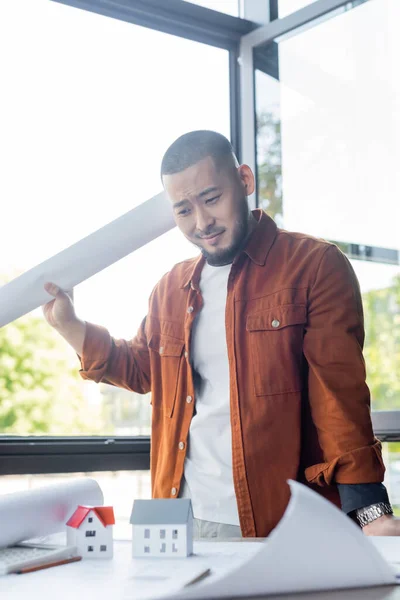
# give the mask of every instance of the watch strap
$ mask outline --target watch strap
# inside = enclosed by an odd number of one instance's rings
[[[393,515],[393,510],[390,503],[380,502],[375,504],[362,508],[355,510],[356,518],[360,526],[364,527],[370,523],[384,515]]]

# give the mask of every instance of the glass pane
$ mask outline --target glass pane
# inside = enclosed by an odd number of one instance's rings
[[[394,60],[400,50],[400,42],[394,25],[400,17],[400,5],[394,0],[377,0],[362,4],[356,8],[282,41],[257,50],[256,61],[264,63],[267,73],[259,71],[256,75],[258,120],[279,118],[281,123],[282,189],[285,227],[340,241],[394,248],[400,245],[399,227],[400,219],[400,180],[397,167],[400,157],[400,114],[397,108],[400,101],[400,76]],[[258,139],[259,147],[267,144],[266,134],[261,130]]]
[[[383,456],[386,468],[385,479],[385,484],[389,494],[389,498],[393,507],[394,513],[397,517],[400,517],[400,442],[387,442],[383,444]]]
[[[59,484],[85,477],[89,477],[96,480],[103,492],[105,506],[109,505],[113,506],[116,521],[113,532],[114,539],[125,539],[130,540],[132,535],[129,521],[134,499],[151,499],[151,488],[150,471],[120,471],[118,472],[101,472],[36,475],[14,475],[0,476],[0,488],[2,494],[31,490],[46,486]]]
[[[220,12],[231,15],[236,17],[240,16],[239,12],[239,8],[240,0],[190,0],[190,4],[191,3]]]
[[[279,224],[290,230],[299,231],[339,242],[400,250],[400,179],[397,165],[400,159],[400,114],[397,108],[400,101],[400,78],[395,59],[400,49],[400,43],[394,23],[400,18],[400,5],[394,0],[377,0],[362,3],[355,9],[343,12],[310,28],[300,30],[291,36],[257,48],[254,55],[256,72],[258,202]],[[400,408],[400,264],[381,264],[358,260],[352,262],[360,281],[365,307],[366,341],[365,356],[374,409]]]
[[[2,166],[0,196],[3,200],[3,226],[0,241],[0,285],[9,280],[159,192],[161,187],[159,171],[163,153],[171,142],[184,132],[195,129],[213,129],[229,136],[229,56],[227,51],[118,21],[45,0],[0,3],[0,52],[9,59],[0,63],[0,74],[3,92],[0,97],[0,158]],[[0,434],[78,434],[133,435],[149,433],[150,411],[148,399],[103,386],[83,382],[78,375],[79,364],[74,353],[44,321],[40,309],[0,330]],[[129,338],[133,336],[146,313],[149,294],[159,278],[177,262],[194,255],[195,251],[177,231],[172,231],[77,287],[75,293],[77,310],[81,318],[107,326],[113,335]]]
[[[352,264],[359,280],[363,299],[365,326],[365,345],[364,354],[367,371],[367,382],[371,392],[372,406],[374,410],[389,410],[400,409],[400,266],[379,264],[353,260]]]

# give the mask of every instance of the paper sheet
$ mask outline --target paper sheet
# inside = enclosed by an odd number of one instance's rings
[[[46,303],[52,298],[44,289],[44,283],[51,281],[67,292],[80,283],[111,265],[155,238],[172,229],[175,224],[170,203],[163,192],[120,217],[37,266],[0,288],[0,327],[5,325]]]
[[[132,542],[118,542],[114,547],[114,560],[84,560],[80,562],[23,576],[12,575],[1,579],[1,592],[7,600],[20,600],[25,597],[46,598],[48,590],[57,589],[57,600],[71,600],[71,598],[95,598],[99,600],[155,600],[167,594],[174,597],[179,591],[195,577],[210,566],[214,574],[222,575],[237,567],[256,553],[261,544],[256,542],[214,542],[200,541],[194,543],[194,555],[187,558],[158,558],[148,559],[142,558],[132,559]]]
[[[370,543],[375,547],[385,560],[391,564],[395,570],[398,577],[400,576],[400,536],[371,536],[367,538]]]
[[[65,530],[65,524],[76,508],[78,504],[97,505],[103,505],[103,495],[98,483],[94,480],[88,478],[26,491],[13,493],[0,496],[0,548],[22,541],[47,535]]]
[[[358,526],[354,523],[336,507],[316,493],[299,483],[290,480],[291,499],[283,518],[259,551],[252,557],[238,568],[227,574],[195,585],[174,596],[174,600],[204,599],[212,597],[229,597],[250,596],[372,586],[397,583],[393,569],[364,535]]]

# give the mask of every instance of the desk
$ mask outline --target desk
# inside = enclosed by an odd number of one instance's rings
[[[11,575],[0,578],[0,598],[6,600],[135,600],[135,584],[132,573],[131,542],[115,542],[114,560],[87,560],[79,562],[22,575]],[[400,600],[400,586],[387,586],[372,588],[364,588],[356,590],[344,590],[329,592],[323,592],[274,596],[268,596],[268,600],[281,600],[287,598],[298,600]],[[203,546],[206,542],[195,542],[194,551],[199,554]],[[250,555],[252,551],[251,544],[246,544],[247,548],[244,554]],[[258,540],[238,540],[238,543],[257,541]],[[216,541],[211,543],[217,549],[220,541]],[[154,559],[164,563],[164,559]]]

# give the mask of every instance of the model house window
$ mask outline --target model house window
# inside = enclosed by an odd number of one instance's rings
[[[160,532],[160,539],[165,539],[166,535],[166,531],[165,529],[161,529]]]
[[[92,523],[93,521],[93,517],[89,517],[88,519],[88,523]]]
[[[178,530],[174,529],[173,531],[172,529],[172,538],[174,539],[178,539]]]
[[[85,534],[86,537],[95,537],[96,535],[96,531],[94,530],[87,530]]]
[[[107,550],[107,546],[105,545],[101,545],[100,547],[100,551],[102,552]]]
[[[88,552],[93,552],[94,548],[93,546],[88,546]]]
[[[150,553],[150,546],[144,546],[144,552],[146,553]]]
[[[148,539],[150,538],[150,529],[148,528],[146,528],[144,532],[144,536],[147,540]]]
[[[176,544],[174,542],[172,545],[172,552],[174,553],[178,552],[178,548]]]
[[[161,553],[165,553],[166,551],[166,543],[162,543],[161,546],[160,551]]]

